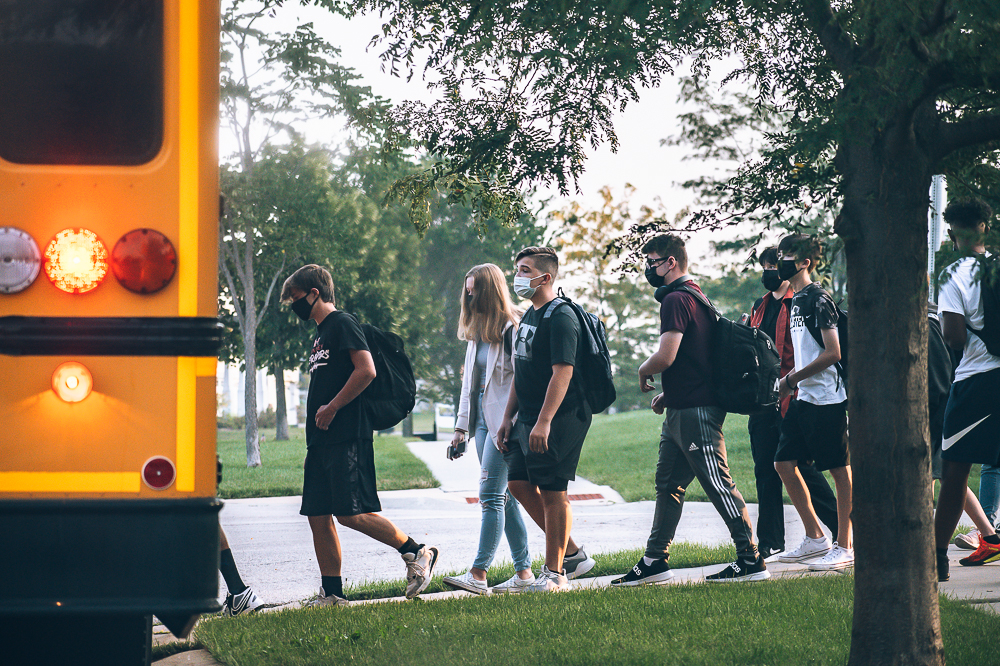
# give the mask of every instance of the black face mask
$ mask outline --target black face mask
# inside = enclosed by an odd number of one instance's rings
[[[647,267],[644,272],[645,277],[648,283],[655,288],[663,287],[665,280],[663,276],[657,274],[657,267]]]
[[[308,321],[313,308],[315,304],[315,300],[312,304],[307,301],[308,294],[292,302],[291,309],[301,320]]]
[[[766,289],[772,292],[778,289],[784,280],[781,278],[777,269],[764,269],[761,279],[761,282]]]
[[[789,280],[801,270],[804,270],[796,267],[796,260],[790,259],[782,259],[779,263],[777,273],[781,281]]]

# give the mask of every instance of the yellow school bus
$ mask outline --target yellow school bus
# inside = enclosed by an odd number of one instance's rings
[[[132,620],[155,614],[178,634],[201,612],[217,610],[218,512],[215,447],[215,367],[221,332],[217,321],[219,9],[218,0],[10,0],[0,3],[0,540],[0,623],[16,634],[40,627],[132,626]]]

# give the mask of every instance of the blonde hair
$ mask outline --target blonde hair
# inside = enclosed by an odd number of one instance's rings
[[[516,325],[524,311],[515,307],[510,297],[506,279],[501,269],[496,265],[487,263],[475,266],[469,270],[463,283],[460,300],[461,310],[458,327],[458,338],[467,341],[481,341],[489,343],[502,343],[504,329],[508,322]],[[469,296],[465,284],[469,277],[473,278],[475,296]]]

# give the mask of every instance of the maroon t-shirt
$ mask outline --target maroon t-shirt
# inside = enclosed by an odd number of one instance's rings
[[[714,315],[692,295],[683,291],[675,290],[665,296],[660,306],[660,334],[679,330],[683,335],[676,358],[671,366],[663,372],[661,378],[666,408],[681,409],[717,405],[711,387],[711,333],[714,322]],[[688,280],[685,284],[701,291],[693,281]]]

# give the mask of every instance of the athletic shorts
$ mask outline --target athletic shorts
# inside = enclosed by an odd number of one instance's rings
[[[798,399],[792,401],[781,423],[779,442],[775,457],[775,462],[800,461],[813,461],[817,470],[821,471],[849,466],[850,462],[848,446],[847,401],[838,404],[817,405]]]
[[[508,466],[508,480],[527,481],[543,490],[552,491],[566,491],[570,480],[574,480],[583,444],[592,420],[589,410],[583,409],[554,417],[552,422],[548,442],[548,450],[541,455],[529,451],[528,439],[535,422],[515,422],[508,444],[509,449],[504,458]]]
[[[1000,369],[994,369],[953,383],[945,411],[942,448],[942,458],[948,461],[996,465],[1000,460]]]
[[[348,516],[381,511],[381,506],[377,495],[373,445],[372,439],[308,447],[304,468],[304,483],[300,514],[307,516]]]

